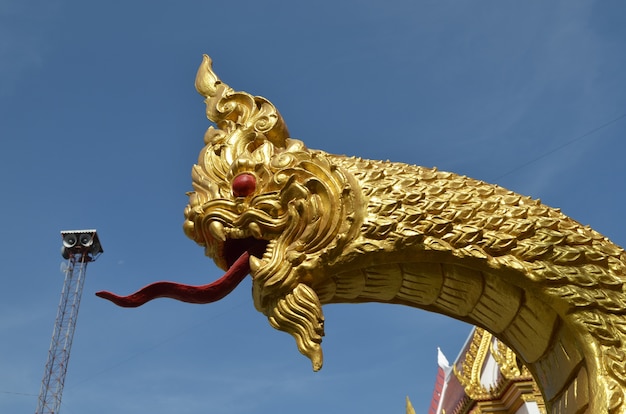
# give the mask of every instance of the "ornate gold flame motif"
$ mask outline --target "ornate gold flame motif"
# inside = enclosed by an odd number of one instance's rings
[[[626,413],[626,305],[625,300],[626,252],[600,234],[536,200],[481,181],[435,169],[335,155],[307,148],[302,142],[289,137],[283,118],[268,100],[228,88],[212,71],[210,59],[205,56],[197,75],[196,88],[206,99],[207,117],[217,125],[208,129],[199,159],[192,172],[193,188],[185,215],[184,231],[222,268],[228,267],[233,257],[259,242],[261,253],[252,253],[249,260],[255,307],[267,316],[272,326],[294,336],[299,350],[312,360],[315,371],[322,367],[323,304],[370,302],[402,304],[440,313],[484,328],[513,350],[540,385],[549,413]],[[250,175],[254,184],[242,194],[235,191],[237,176]]]

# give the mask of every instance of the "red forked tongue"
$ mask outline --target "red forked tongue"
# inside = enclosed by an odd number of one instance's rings
[[[170,298],[185,302],[203,304],[214,302],[220,300],[231,292],[246,276],[250,272],[249,261],[250,254],[246,251],[239,257],[221,278],[209,284],[198,286],[185,285],[172,282],[157,282],[146,286],[133,294],[126,296],[119,296],[107,291],[100,291],[95,294],[102,298],[107,299],[119,306],[124,307],[138,307],[154,299],[163,297]]]

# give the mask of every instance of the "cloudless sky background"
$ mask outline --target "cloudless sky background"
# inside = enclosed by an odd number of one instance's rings
[[[137,413],[403,413],[407,394],[418,412],[427,411],[435,380],[437,345],[453,360],[471,328],[446,317],[395,305],[332,305],[326,307],[325,368],[315,374],[289,335],[274,330],[252,304],[248,279],[223,301],[209,305],[190,305],[162,298],[137,309],[121,309],[93,295],[103,289],[126,294],[158,279],[203,285],[223,274],[182,231],[183,211],[191,185],[190,171],[197,158],[208,122],[193,83],[203,53],[209,53],[219,76],[233,88],[269,98],[283,114],[292,136],[329,152],[433,166],[497,184],[537,198],[601,232],[620,245],[626,245],[625,185],[626,169],[626,3],[620,0],[500,1],[289,1],[0,0],[0,226],[2,238],[0,261],[0,413],[17,414],[35,410],[63,280],[60,230],[97,228],[105,251],[89,268],[63,397],[62,414]]]

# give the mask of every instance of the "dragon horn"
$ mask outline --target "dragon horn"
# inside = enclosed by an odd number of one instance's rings
[[[219,128],[228,134],[232,134],[236,130],[261,134],[274,145],[281,148],[286,147],[286,140],[289,136],[286,125],[282,117],[272,103],[260,96],[253,96],[245,92],[237,92],[221,81],[212,69],[212,61],[209,56],[205,54],[196,76],[195,85],[196,91],[206,98],[207,112],[208,119],[216,123]]]
[[[221,81],[213,71],[212,68],[212,59],[204,53],[202,62],[198,70],[195,81],[195,87],[198,93],[207,98],[216,96],[217,92],[217,85],[221,83]]]

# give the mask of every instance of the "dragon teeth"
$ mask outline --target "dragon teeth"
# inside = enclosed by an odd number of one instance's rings
[[[268,244],[268,245],[264,254],[262,258],[265,260],[271,260],[273,252],[274,249],[276,244],[276,240],[271,240]]]
[[[257,271],[258,269],[266,264],[265,262],[259,259],[254,256],[250,256],[249,258],[249,262],[250,268],[253,273]]]
[[[262,233],[260,228],[258,224],[254,222],[251,222],[248,227],[251,233],[255,238],[260,239],[262,238]]]
[[[223,224],[217,221],[212,221],[209,226],[209,231],[211,235],[215,238],[224,242],[226,241],[226,237]]]

